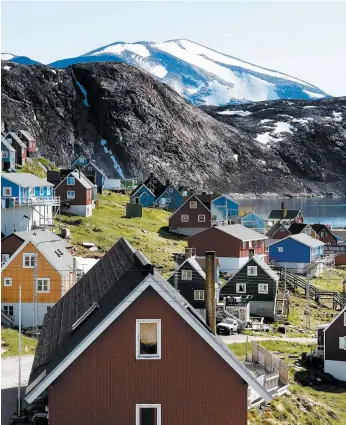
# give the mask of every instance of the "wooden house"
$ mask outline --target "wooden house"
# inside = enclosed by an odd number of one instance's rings
[[[227,296],[237,297],[241,296],[244,297],[250,296],[250,314],[254,316],[260,316],[275,319],[279,277],[261,257],[256,255],[251,257],[241,268],[237,273],[233,275],[221,289],[220,298],[229,297]]]
[[[97,190],[97,186],[91,182],[80,170],[74,170],[67,175],[55,188],[55,194],[60,197],[61,203],[61,210],[69,213],[75,215],[88,217],[92,215],[92,211],[95,199],[93,199]]]
[[[150,189],[144,184],[140,184],[130,195],[130,203],[135,204],[140,204],[144,207],[151,207],[154,205],[155,199],[154,189]]]
[[[291,235],[291,234],[288,229],[290,226],[288,223],[284,224],[280,223],[282,222],[277,222],[267,231],[266,236],[270,239],[282,239]]]
[[[47,230],[38,229],[30,232],[20,232],[16,233],[17,240],[9,238],[4,243],[6,251],[11,251],[17,244],[19,247],[2,266],[1,280],[2,284],[1,299],[1,309],[8,315],[13,318],[16,327],[19,323],[19,285],[22,284],[22,328],[33,326],[34,315],[33,288],[35,264],[37,261],[37,277],[36,281],[37,297],[37,310],[35,316],[36,325],[41,326],[46,313],[69,289],[73,284],[73,258],[66,248],[66,242],[53,233]],[[21,244],[19,239],[23,240]]]
[[[292,235],[303,233],[308,235],[315,239],[318,239],[319,241],[319,237],[318,235],[310,225],[306,223],[292,223],[288,229],[289,233]]]
[[[162,184],[160,180],[153,174],[155,173],[150,173],[149,177],[142,183],[155,195],[155,198],[161,195],[165,188],[164,184]]]
[[[213,219],[218,221],[223,220],[227,220],[239,216],[239,204],[236,202],[228,195],[223,194],[217,197],[212,200],[211,211],[212,211]]]
[[[282,202],[281,209],[273,210],[271,212],[268,218],[268,220],[274,223],[274,224],[278,222],[283,223],[289,223],[291,224],[295,222],[298,223],[303,223],[304,219],[303,213],[299,210],[295,209],[289,209],[285,208],[284,203],[285,202]]]
[[[90,160],[87,165],[83,168],[83,173],[93,184],[97,186],[97,191],[99,194],[103,194],[104,185],[106,177],[105,173],[96,165],[95,161]]]
[[[57,170],[47,170],[47,181],[48,181],[54,185],[54,187],[58,186],[73,170],[74,169],[59,169]]]
[[[241,224],[246,227],[251,228],[262,233],[264,232],[265,228],[265,219],[261,216],[253,212],[250,212],[242,217],[241,220]]]
[[[78,169],[76,168],[82,169],[86,166],[89,161],[83,154],[79,154],[71,163],[71,169]]]
[[[147,259],[124,239],[120,239],[112,249],[48,312],[43,325],[25,396],[26,402],[37,410],[40,405],[43,413],[48,405],[49,425],[81,425],[99,423],[103,425],[124,424],[149,425],[172,424],[188,424],[211,425],[247,424],[248,404],[248,386],[253,387],[267,403],[272,397],[218,337],[213,334],[202,318],[184,298],[161,276],[154,269]],[[228,396],[231,387],[232,397]]]
[[[324,328],[324,372],[330,374],[339,380],[346,381],[346,306],[335,318],[329,325]]]
[[[321,261],[324,253],[324,243],[303,233],[289,236],[270,245],[269,246],[269,253],[270,261],[274,261],[283,267],[287,267],[288,270],[294,273],[303,274],[308,274],[313,276],[317,276],[323,272],[323,262]]]
[[[211,227],[211,222],[212,216],[211,212],[205,204],[196,195],[192,195],[187,199],[186,199],[182,206],[175,211],[173,213],[169,218],[169,230],[172,232],[188,236],[196,234]]]
[[[166,184],[164,189],[162,193],[156,199],[154,203],[155,206],[168,209],[168,210],[173,211],[180,207],[183,203],[184,196],[183,198],[183,196],[178,190],[175,186],[168,181],[166,181]]]
[[[2,170],[10,171],[15,170],[16,152],[13,146],[2,136],[1,137],[1,152],[2,166]]]
[[[249,259],[251,255],[258,255],[264,260],[266,259],[265,252],[265,242],[266,236],[239,224],[219,226],[212,227],[188,238],[188,247],[196,250],[196,256],[204,256],[205,251],[211,250],[215,251],[220,265],[220,272],[235,274]]]
[[[1,176],[2,191],[1,202],[2,202],[1,209],[1,231],[6,236],[16,231],[23,231],[30,230],[37,227],[45,227],[53,225],[53,208],[60,206],[60,199],[54,196],[53,191],[53,184],[50,183],[30,173],[6,173]]]
[[[318,236],[320,241],[325,243],[327,245],[337,245],[342,242],[342,238],[340,238],[332,232],[330,228],[323,224],[313,224],[311,226],[314,231]]]
[[[25,162],[28,155],[27,152],[27,147],[25,143],[21,140],[15,132],[8,132],[5,137],[8,142],[13,146],[16,152],[16,163],[19,165],[25,165]]]
[[[33,156],[37,151],[38,150],[36,140],[32,135],[32,134],[25,130],[18,130],[17,135],[22,142],[24,142],[27,148],[27,153],[28,157]]]

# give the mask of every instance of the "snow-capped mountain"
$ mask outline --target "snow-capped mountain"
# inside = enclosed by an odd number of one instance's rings
[[[180,39],[160,43],[148,42],[141,42],[131,43],[117,42],[89,52],[79,57],[61,60],[50,64],[50,66],[64,68],[74,63],[109,61],[121,61],[140,68],[148,72],[167,84],[192,103],[198,105],[225,105],[231,103],[243,103],[255,101],[283,99],[302,99],[309,100],[321,98],[328,96],[325,92],[306,82],[279,72],[267,69],[218,52],[188,40]]]
[[[4,60],[13,62],[25,65],[33,65],[40,64],[40,62],[34,60],[26,56],[18,56],[11,53],[2,53],[1,56],[1,60]]]

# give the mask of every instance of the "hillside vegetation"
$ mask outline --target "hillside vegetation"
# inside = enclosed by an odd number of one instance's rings
[[[18,331],[11,329],[2,329],[1,334],[1,345],[3,350],[2,357],[18,356]],[[21,355],[30,355],[34,354],[37,344],[37,339],[28,337],[23,335],[21,337]]]
[[[151,262],[157,266],[166,275],[175,269],[172,258],[173,252],[181,252],[186,244],[184,240],[175,238],[173,235],[169,234],[167,229],[169,212],[163,210],[150,208],[143,208],[143,218],[125,218],[125,206],[128,201],[130,196],[112,193],[104,195],[99,195],[100,204],[99,208],[94,208],[92,217],[77,217],[62,215],[57,218],[56,224],[66,226],[71,230],[71,239],[77,250],[77,254],[86,257],[99,257],[104,255],[116,242],[121,237],[125,238],[137,249],[143,252]],[[94,242],[99,249],[96,253],[90,251],[82,246],[82,242]]]

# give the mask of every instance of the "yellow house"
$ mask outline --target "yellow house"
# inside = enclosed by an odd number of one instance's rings
[[[1,307],[2,311],[13,319],[15,327],[19,325],[19,288],[22,284],[22,327],[26,328],[35,325],[41,326],[45,314],[69,289],[74,284],[73,263],[73,257],[70,253],[68,243],[48,230],[37,229],[32,231],[17,232],[9,236],[2,241],[2,276]],[[37,296],[37,309],[34,308],[34,300]]]

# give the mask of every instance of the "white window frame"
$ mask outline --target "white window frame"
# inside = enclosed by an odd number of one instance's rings
[[[28,194],[29,198],[31,196],[35,196],[35,188],[33,187],[29,187],[28,190]]]
[[[50,291],[50,278],[37,278],[36,284],[37,288],[37,292],[40,293],[49,293]],[[39,288],[39,281],[46,281],[47,283],[47,290],[43,289],[40,289]],[[43,285],[42,285],[42,288],[45,286]]]
[[[187,281],[191,281],[193,277],[192,276],[192,270],[188,269],[184,269],[182,270],[181,271],[181,279]]]
[[[189,204],[189,208],[192,209],[197,209],[198,204],[197,201],[190,201]]]
[[[189,223],[189,215],[187,214],[181,214],[181,222],[184,223]],[[184,217],[185,219],[182,218]]]
[[[311,235],[312,231],[312,230],[308,225],[306,228],[306,233],[307,235]]]
[[[75,191],[67,191],[67,198],[68,200],[72,200],[75,199]],[[72,195],[68,195],[70,194],[73,193],[73,198]]]
[[[242,294],[246,294],[246,286],[248,284],[244,283],[237,283],[236,286],[236,293]],[[245,290],[244,291],[240,291],[239,288],[240,285],[243,285],[245,288]]]
[[[75,185],[75,177],[71,176],[67,177],[67,185]],[[73,181],[73,183],[69,182],[69,179]]]
[[[268,294],[269,287],[268,284],[258,284],[258,294]]]
[[[152,181],[153,184],[156,184],[157,182],[156,178],[155,180],[154,178]]]
[[[3,187],[3,196],[12,196],[12,187]],[[9,191],[9,193],[6,193],[6,191]]]
[[[6,287],[12,287],[12,278],[6,278],[5,276],[3,286]]]
[[[344,337],[339,337],[339,349],[344,350],[346,350],[346,336],[342,336]]]
[[[249,249],[252,248],[253,248],[253,246],[252,241],[249,241]]]
[[[205,223],[206,219],[205,218],[205,214],[199,214],[198,217],[198,222]]]
[[[282,247],[277,247],[278,252],[282,253],[283,251],[284,253],[284,248]]]
[[[246,242],[242,242],[242,247],[243,251],[245,249],[247,249],[247,242],[245,241]]]
[[[32,261],[31,259],[34,258],[34,263],[35,265],[35,260],[36,254],[34,253],[23,253],[23,268],[34,268],[34,265],[31,265]],[[29,261],[30,265],[25,265],[25,261],[28,256],[30,259]]]
[[[194,300],[197,301],[204,301],[205,299],[205,291],[203,290],[194,290]]]
[[[344,314],[344,326],[346,326],[346,311]]]
[[[247,276],[257,276],[258,274],[258,267],[256,266],[247,266]]]
[[[14,306],[12,305],[4,305],[3,308],[4,311],[8,316],[13,318],[14,316]],[[7,312],[5,311],[6,309],[9,310],[9,309],[11,306],[13,311],[12,315],[8,313],[10,312],[8,310]]]
[[[161,405],[159,404],[136,404],[136,425],[142,425],[140,422],[140,410],[143,408],[156,408],[157,412],[157,420],[155,425],[161,425]]]
[[[136,359],[139,360],[156,360],[161,359],[161,319],[136,319]],[[140,324],[142,324],[143,323],[156,323],[157,325],[157,354],[140,354]]]
[[[1,265],[3,265],[9,260],[10,256],[10,254],[8,253],[2,253],[1,256]]]

